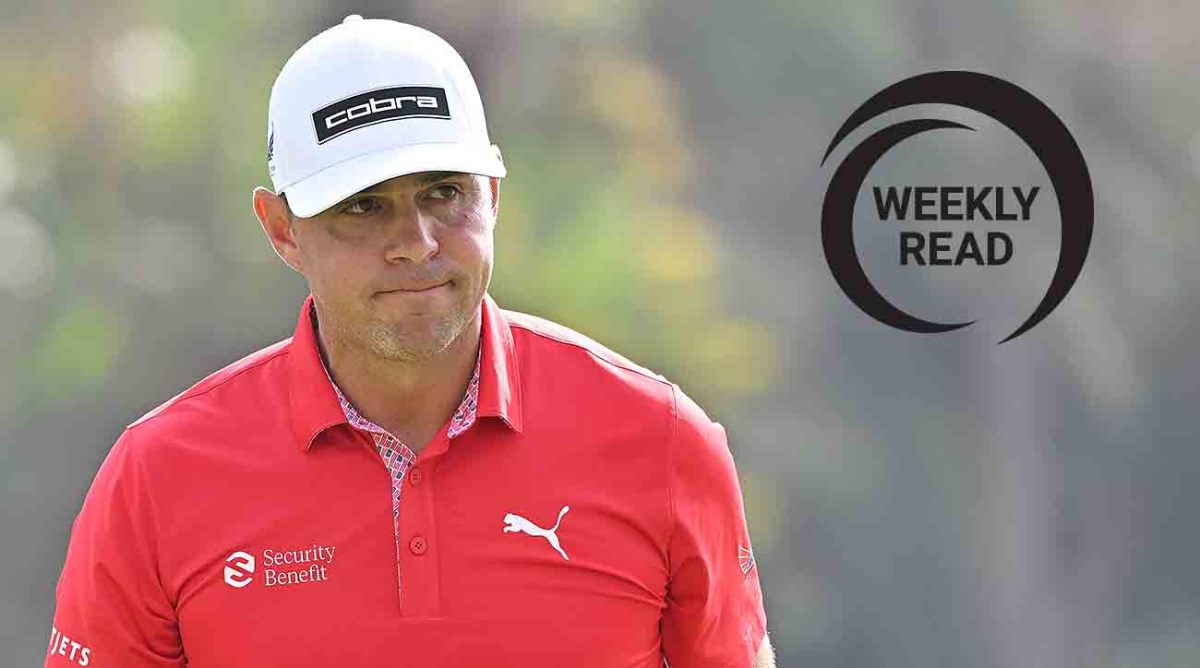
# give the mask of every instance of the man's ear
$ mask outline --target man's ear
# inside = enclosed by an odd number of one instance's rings
[[[267,189],[260,186],[255,188],[252,194],[253,208],[263,230],[276,253],[285,264],[298,273],[303,273],[303,264],[294,234],[294,217],[283,198]]]
[[[490,177],[488,179],[490,188],[493,219],[498,218],[500,197],[500,179],[496,177]]]
[[[499,212],[499,207],[500,195],[499,191],[500,187],[500,179],[496,177],[490,177],[489,182],[492,198],[493,219],[497,217]],[[498,145],[493,144],[492,148],[498,160],[503,164],[503,158],[501,150]]]

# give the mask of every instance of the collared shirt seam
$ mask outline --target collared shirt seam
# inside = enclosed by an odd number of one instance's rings
[[[203,390],[191,391],[196,388],[190,388],[161,404],[125,426],[127,430],[147,423],[173,407],[204,396],[239,378],[244,374],[254,370],[282,356],[291,354],[292,344],[290,340],[287,345],[269,356],[235,372],[230,376]],[[286,391],[290,392],[290,388]]]
[[[539,330],[533,329],[520,323],[510,323],[510,327],[519,329],[544,339],[582,350],[595,359],[608,365],[666,385],[673,384],[663,376],[652,371],[621,363],[616,360],[608,359],[589,347],[578,342],[567,340]],[[630,364],[634,364],[631,360]]]
[[[668,528],[665,549],[667,557],[667,563],[668,583],[674,567],[671,561],[671,543],[674,537],[678,516],[673,492],[674,476],[675,453],[679,421],[677,386],[671,383],[671,433],[667,449],[667,473],[666,490],[668,510]]]

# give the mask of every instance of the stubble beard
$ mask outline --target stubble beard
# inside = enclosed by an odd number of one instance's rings
[[[472,314],[456,310],[441,317],[432,325],[432,334],[426,334],[426,330],[416,332],[402,323],[393,323],[375,319],[371,320],[361,336],[363,346],[375,357],[389,361],[408,364],[425,362],[444,352],[458,337],[464,330],[471,319]]]
[[[435,322],[414,327],[412,322],[386,321],[367,312],[359,325],[352,324],[358,318],[344,317],[326,308],[320,320],[320,329],[325,332],[324,339],[327,345],[331,344],[345,351],[358,355],[394,363],[411,364],[428,361],[446,350],[461,334],[472,320],[475,311],[457,306],[454,310],[438,315]]]

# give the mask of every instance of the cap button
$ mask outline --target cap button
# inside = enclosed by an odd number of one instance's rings
[[[357,14],[353,14],[345,17],[342,23],[345,24],[349,24],[354,22],[363,20],[362,16]]]

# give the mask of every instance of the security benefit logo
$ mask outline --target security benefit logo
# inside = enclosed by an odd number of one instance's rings
[[[1017,230],[1057,223],[1061,241],[1056,265],[1043,296],[1022,323],[999,342],[1004,343],[1024,334],[1044,319],[1064,300],[1083,268],[1091,240],[1094,215],[1093,189],[1083,155],[1067,128],[1049,107],[1022,88],[996,77],[969,71],[936,71],[909,78],[885,88],[858,107],[838,129],[826,151],[822,165],[849,134],[878,116],[915,105],[949,105],[981,114],[1008,128],[1035,156],[1049,182],[1051,193],[1032,183],[972,182],[966,172],[933,183],[917,178],[924,170],[907,162],[897,183],[872,183],[866,193],[863,186],[879,159],[905,150],[902,141],[934,130],[975,131],[975,127],[953,120],[918,118],[896,122],[872,133],[848,151],[831,176],[823,204],[821,220],[822,243],[828,265],[839,287],[860,310],[883,324],[905,331],[924,333],[950,332],[976,322],[938,322],[910,313],[885,297],[864,268],[854,235],[855,207],[862,196],[894,244],[887,275],[909,277],[918,272],[944,271],[954,279],[977,267],[994,273],[1033,250],[1017,244]],[[972,158],[987,164],[995,145],[981,141]],[[1054,219],[1050,197],[1056,201],[1058,222]]]
[[[223,577],[225,584],[236,589],[243,589],[257,580],[261,580],[261,587],[274,587],[328,582],[336,548],[332,545],[314,544],[309,547],[298,549],[264,549],[259,557],[242,550],[234,551],[224,560]]]

